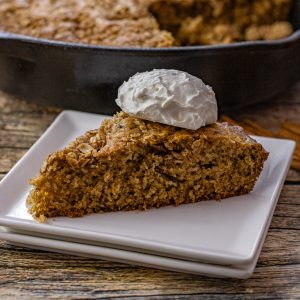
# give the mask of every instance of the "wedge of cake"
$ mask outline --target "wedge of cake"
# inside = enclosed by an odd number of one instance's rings
[[[211,89],[203,84],[201,80],[186,73],[173,70],[155,70],[145,75],[141,74],[120,88],[118,104],[125,110],[131,97],[140,97],[145,100],[142,104],[143,118],[130,115],[124,111],[116,114],[113,118],[103,121],[99,129],[90,131],[78,138],[64,149],[50,154],[41,169],[39,175],[31,180],[33,187],[27,200],[29,211],[40,222],[49,217],[62,216],[76,217],[91,213],[143,209],[168,205],[177,205],[212,199],[218,200],[247,193],[252,190],[267,158],[268,154],[259,143],[247,136],[240,127],[230,126],[226,123],[212,122],[197,129],[187,129],[182,127],[190,127],[207,121],[216,113],[212,100],[214,95]],[[180,102],[183,107],[180,115],[178,111],[174,111],[175,103],[180,97],[186,97]],[[197,106],[194,102],[207,104],[193,117],[191,109],[197,110]],[[150,116],[163,118],[160,123],[148,120]],[[159,115],[154,104],[156,98],[156,105],[163,103]],[[138,114],[138,102],[130,102]],[[168,97],[164,98],[162,86],[168,90]],[[133,81],[144,87],[141,92],[137,85],[133,88]],[[181,127],[168,125],[163,123],[181,123]],[[146,76],[145,81],[141,80],[140,76]],[[125,86],[128,94],[124,93]]]

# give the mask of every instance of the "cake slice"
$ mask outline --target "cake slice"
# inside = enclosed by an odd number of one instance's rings
[[[241,127],[230,126],[226,123],[215,123],[196,130],[189,130],[144,120],[130,116],[124,112],[120,112],[111,119],[103,121],[99,129],[90,131],[78,138],[64,149],[50,154],[44,163],[38,176],[29,182],[34,186],[28,197],[29,212],[37,219],[42,222],[49,217],[62,216],[77,217],[92,213],[126,210],[144,210],[148,208],[169,205],[177,205],[212,199],[219,200],[228,197],[249,193],[253,188],[267,158],[268,154],[261,145],[244,133]]]

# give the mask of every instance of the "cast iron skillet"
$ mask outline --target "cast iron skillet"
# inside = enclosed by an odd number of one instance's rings
[[[0,32],[0,89],[15,95],[44,104],[107,114],[112,114],[118,109],[114,101],[116,97],[118,86],[130,76],[136,73],[155,68],[172,68],[186,71],[201,78],[215,90],[220,110],[224,112],[270,99],[300,79],[300,1],[295,1],[291,21],[294,26],[295,32],[287,38],[275,41],[243,42],[227,45],[181,47],[154,49],[138,48],[124,48],[84,45],[45,40],[18,35]]]

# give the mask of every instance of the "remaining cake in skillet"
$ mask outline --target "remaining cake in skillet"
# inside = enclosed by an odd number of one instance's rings
[[[111,119],[103,121],[99,129],[90,131],[78,138],[64,149],[49,155],[41,169],[39,175],[31,180],[33,187],[28,198],[29,211],[37,220],[44,221],[47,217],[64,216],[75,217],[97,212],[144,209],[169,205],[177,205],[212,199],[219,200],[228,197],[249,193],[253,188],[267,158],[268,154],[259,143],[247,136],[240,127],[230,126],[226,123],[216,123],[217,109],[213,91],[199,79],[186,73],[173,70],[155,70],[135,75],[120,87],[117,102],[125,112],[118,113]]]
[[[1,0],[0,5],[0,30],[41,38],[99,45],[146,47],[166,47],[182,45],[220,44],[246,40],[275,39],[286,37],[292,33],[292,27],[288,20],[292,0],[139,0],[5,0]]]

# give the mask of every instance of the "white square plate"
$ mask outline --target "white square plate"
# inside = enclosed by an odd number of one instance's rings
[[[80,256],[119,262],[129,264],[150,267],[158,269],[169,270],[178,272],[189,273],[214,277],[248,278],[253,274],[260,251],[256,254],[254,261],[247,265],[237,266],[225,266],[213,264],[190,261],[136,252],[99,246],[64,241],[16,233],[0,227],[0,239],[6,240],[8,243],[19,246],[36,249]]]
[[[255,138],[271,153],[253,191],[247,195],[229,198],[220,202],[212,201],[205,201],[193,204],[182,205],[176,208],[171,206],[140,212],[119,212],[100,214],[94,214],[79,218],[72,219],[64,217],[50,218],[46,224],[41,224],[33,220],[27,212],[25,201],[30,188],[27,180],[37,174],[42,163],[49,153],[65,146],[76,137],[91,129],[97,128],[105,116],[71,111],[64,111],[7,175],[0,184],[0,225],[45,236],[53,236],[57,239],[63,239],[97,245],[172,257],[193,261],[203,261],[216,264],[231,265],[247,265],[253,261],[263,240],[264,234],[268,227],[285,178],[288,170],[295,145],[293,141],[259,137]]]

